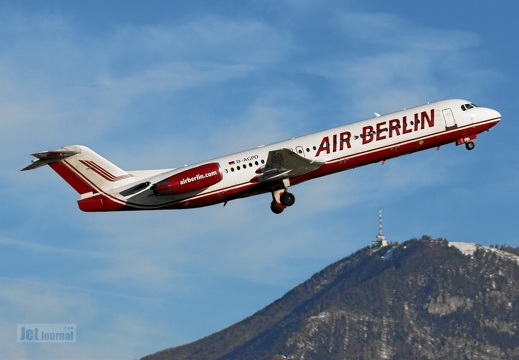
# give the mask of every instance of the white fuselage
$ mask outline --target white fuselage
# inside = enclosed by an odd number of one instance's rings
[[[87,211],[178,209],[206,206],[256,194],[271,192],[273,200],[271,204],[272,211],[279,213],[294,203],[294,196],[287,191],[288,187],[318,177],[450,143],[463,144],[470,150],[474,147],[473,141],[478,134],[489,129],[500,121],[501,115],[495,110],[476,106],[468,101],[460,99],[451,99],[426,104],[388,114],[268,145],[262,146],[185,167],[157,170],[124,171],[85,146],[75,145],[33,154],[38,159],[22,170],[29,170],[48,164],[80,194],[78,202],[80,209]]]
[[[206,163],[220,163],[223,176],[222,181],[195,194],[183,194],[165,197],[148,197],[147,201],[140,197],[136,207],[153,208],[171,207],[175,208],[192,207],[208,205],[254,194],[272,191],[276,186],[272,183],[258,183],[253,180],[257,175],[257,170],[264,166],[270,151],[286,148],[290,149],[299,155],[313,161],[326,163],[323,167],[305,175],[290,179],[290,186],[309,179],[387,159],[409,153],[454,142],[477,134],[496,124],[500,119],[500,114],[496,110],[480,107],[461,108],[471,106],[469,101],[454,99],[431,103],[388,114],[268,145],[258,147],[189,166],[159,173],[147,180],[153,183],[172,175]],[[134,202],[128,198],[128,205]]]

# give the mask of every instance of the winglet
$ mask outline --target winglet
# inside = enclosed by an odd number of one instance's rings
[[[79,151],[73,151],[62,148],[51,151],[45,151],[32,154],[32,156],[37,158],[32,160],[31,164],[30,164],[20,171],[30,170],[49,164],[60,161],[66,158],[80,153]]]

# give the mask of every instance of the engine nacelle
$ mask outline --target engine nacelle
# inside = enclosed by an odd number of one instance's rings
[[[210,163],[183,171],[168,178],[153,186],[153,191],[158,195],[176,195],[201,190],[217,183],[223,179],[223,175],[219,163]]]

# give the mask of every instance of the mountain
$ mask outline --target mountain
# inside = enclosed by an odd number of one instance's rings
[[[426,359],[519,359],[519,250],[502,247],[486,247],[470,243],[455,243],[440,239],[434,240],[426,236],[399,244],[392,244],[379,248],[365,248],[327,267],[267,307],[237,324],[193,343],[161,351],[143,358],[148,360],[177,359]]]

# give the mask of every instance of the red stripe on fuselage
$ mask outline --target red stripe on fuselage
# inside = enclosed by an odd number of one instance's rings
[[[289,179],[292,186],[311,179],[362,166],[419,151],[450,143],[454,143],[460,138],[481,133],[498,123],[499,119],[490,119],[480,123],[450,130],[445,130],[400,142],[390,144],[371,150],[347,154],[329,160],[321,168],[301,176]],[[68,177],[74,176],[77,182],[91,184],[88,191],[95,189],[121,206],[121,210],[181,209],[208,206],[248,196],[270,192],[277,183],[248,183],[235,184],[225,188],[216,189],[212,191],[173,201],[165,204],[155,205],[142,205],[137,203],[125,202],[104,192],[93,184],[69,164],[67,164],[71,169],[64,168],[68,173]],[[117,205],[112,203],[111,210],[116,210]]]
[[[291,184],[293,185],[315,178],[324,176],[338,172],[351,169],[404,155],[455,142],[460,138],[474,134],[478,134],[494,126],[500,119],[491,119],[484,122],[448,131],[443,131],[417,138],[412,139],[363,152],[346,155],[330,160],[322,167],[310,173],[291,179]]]
[[[320,168],[314,171],[301,176],[289,179],[292,186],[312,179],[370,164],[411,153],[416,152],[451,143],[455,143],[459,138],[474,134],[478,134],[490,128],[498,123],[499,119],[490,119],[486,121],[447,131],[442,131],[425,136],[387,145],[376,149],[342,156],[328,161]],[[190,198],[162,207],[163,208],[176,209],[191,208],[212,205],[226,201],[272,191],[273,183],[257,183],[251,184],[247,183],[240,187],[229,187],[228,190],[220,189]]]

